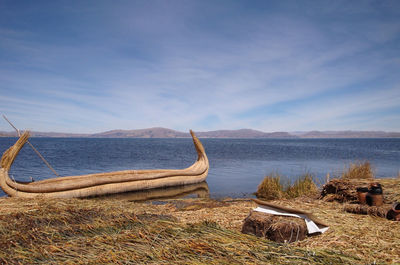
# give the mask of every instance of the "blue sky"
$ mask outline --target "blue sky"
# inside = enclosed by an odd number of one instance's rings
[[[0,1],[0,113],[5,114],[19,127],[41,131],[80,132],[97,132],[114,129],[135,129],[159,126],[185,131],[191,128],[198,131],[206,130],[251,128],[266,131],[345,130],[373,130],[400,131],[400,1],[213,1],[172,1]],[[0,130],[11,130],[6,122],[0,121]]]

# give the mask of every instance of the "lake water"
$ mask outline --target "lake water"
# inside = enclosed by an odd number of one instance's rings
[[[400,139],[395,139],[201,139],[210,162],[210,169],[207,181],[211,197],[242,197],[251,196],[265,175],[276,172],[291,179],[308,172],[314,175],[320,182],[324,182],[327,172],[332,176],[339,176],[350,162],[369,160],[373,166],[377,177],[392,177],[397,176],[400,170]],[[197,157],[193,144],[191,139],[104,139],[82,138],[33,138],[29,140],[43,155],[59,174],[63,176],[131,169],[148,169],[163,168],[180,169],[191,165]],[[17,180],[28,181],[32,177],[36,180],[54,177],[53,174],[26,144],[16,159],[9,174]],[[15,142],[17,138],[0,138],[0,152],[2,153]],[[0,191],[0,196],[4,196],[4,192]]]

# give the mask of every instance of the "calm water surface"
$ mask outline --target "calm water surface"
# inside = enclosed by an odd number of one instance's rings
[[[332,176],[338,176],[350,162],[367,160],[371,162],[378,177],[396,177],[400,169],[400,139],[201,139],[210,161],[210,170],[207,180],[211,197],[218,197],[229,196],[236,197],[251,196],[264,176],[273,172],[277,172],[292,179],[306,172],[311,173],[322,182],[328,172]],[[191,165],[197,157],[193,144],[191,139],[109,139],[75,138],[31,138],[31,142],[43,155],[61,176],[131,169],[146,169],[165,168],[180,169]],[[32,177],[36,180],[54,177],[52,173],[27,145],[21,151],[14,163],[11,170],[11,175],[18,180],[27,181]],[[17,138],[0,138],[0,152],[2,153],[15,142]],[[5,194],[0,190],[0,197]]]

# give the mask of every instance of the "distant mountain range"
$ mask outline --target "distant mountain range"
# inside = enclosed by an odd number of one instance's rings
[[[400,133],[399,132],[395,132],[373,131],[352,131],[348,130],[350,131],[315,131],[303,132],[291,133],[291,135],[293,135],[297,136],[301,138],[396,138],[400,137]]]
[[[298,132],[274,132],[270,133],[249,129],[240,129],[238,130],[221,130],[202,132],[196,132],[196,136],[203,138],[400,138],[400,132],[366,131],[320,131]],[[92,134],[76,134],[66,133],[44,132],[39,132],[31,131],[31,137],[69,137],[106,138],[186,138],[191,136],[188,132],[182,132],[160,127],[132,130],[114,130]],[[16,133],[10,132],[0,132],[0,137],[5,137],[16,136]]]

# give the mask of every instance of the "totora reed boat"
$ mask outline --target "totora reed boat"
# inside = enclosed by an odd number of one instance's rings
[[[183,169],[166,169],[144,170],[128,170],[75,176],[55,177],[55,178],[26,183],[16,181],[10,178],[8,173],[13,162],[21,149],[28,140],[29,136],[29,132],[25,131],[14,145],[4,152],[0,164],[0,186],[9,196],[30,198],[38,196],[53,198],[66,198],[94,196],[127,192],[132,191],[141,191],[150,189],[199,183],[205,181],[208,174],[209,166],[209,162],[202,144],[192,131],[190,131],[198,156],[197,160],[190,167]]]

